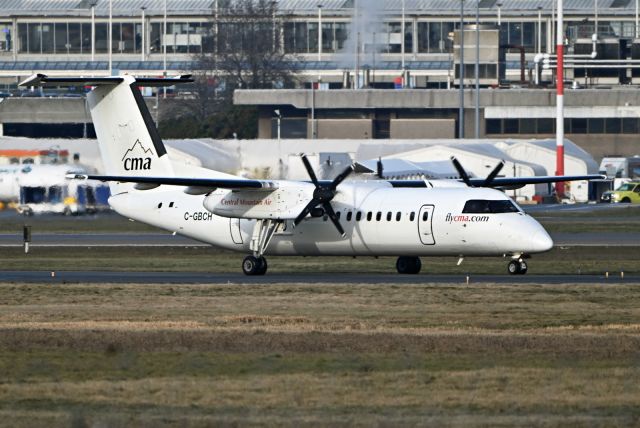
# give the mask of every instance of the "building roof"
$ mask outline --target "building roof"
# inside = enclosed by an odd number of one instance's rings
[[[95,3],[95,13],[99,16],[106,16],[109,12],[109,0],[2,0],[0,4],[0,16],[30,16],[34,15],[85,16],[90,13],[91,5]],[[461,0],[405,0],[405,12],[411,15],[458,15]],[[112,0],[112,8],[114,16],[137,16],[143,6],[149,15],[163,15],[165,0]],[[216,4],[216,0],[166,0],[167,14],[171,16],[180,15],[212,15]],[[506,15],[523,12],[536,13],[540,6],[545,15],[549,16],[554,0],[510,0],[501,6],[502,13]],[[282,13],[308,15],[317,12],[319,2],[315,0],[279,0],[278,7]],[[401,14],[403,0],[366,0],[367,15],[386,14]],[[603,14],[632,14],[635,9],[635,3],[628,0],[600,0],[599,11]],[[321,0],[323,9],[329,13],[352,14],[354,0]],[[592,0],[565,0],[564,5],[565,13],[575,13],[592,14],[595,6]],[[480,0],[480,13],[494,15],[498,8],[498,0]],[[235,0],[219,0],[221,6],[228,1]],[[470,12],[474,7],[470,4],[467,7]]]

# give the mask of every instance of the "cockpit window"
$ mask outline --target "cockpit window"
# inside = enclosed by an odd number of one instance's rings
[[[470,200],[466,202],[462,213],[514,213],[519,212],[518,207],[510,200]]]

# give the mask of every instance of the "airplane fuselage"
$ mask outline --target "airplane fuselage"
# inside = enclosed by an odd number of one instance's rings
[[[538,222],[523,212],[501,192],[492,189],[470,188],[427,188],[417,189],[395,188],[374,183],[368,185],[344,183],[339,194],[333,199],[332,204],[345,230],[345,237],[341,237],[326,216],[308,217],[294,229],[291,221],[284,221],[284,227],[275,233],[265,255],[306,256],[338,255],[361,256],[493,256],[529,254],[547,251],[554,245],[551,238]],[[150,224],[221,248],[248,253],[256,220],[229,218],[215,215],[204,207],[206,196],[187,195],[180,190],[160,190],[134,191],[112,196],[110,203],[117,212],[132,219]],[[509,212],[484,212],[480,209],[469,209],[468,201],[494,201],[514,206]],[[218,189],[214,192],[232,193],[227,190]]]

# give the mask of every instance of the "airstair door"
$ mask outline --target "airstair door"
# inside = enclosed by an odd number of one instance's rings
[[[423,205],[419,211],[418,224],[418,229],[421,242],[425,245],[435,245],[435,240],[433,234],[432,226],[432,222],[434,209],[434,205]]]

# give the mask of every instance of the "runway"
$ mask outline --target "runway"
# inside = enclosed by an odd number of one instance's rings
[[[35,283],[56,284],[79,283],[93,284],[116,283],[151,284],[202,284],[225,285],[260,284],[264,285],[283,284],[388,284],[392,285],[413,284],[467,284],[467,275],[434,275],[424,274],[420,275],[329,273],[318,274],[278,273],[257,277],[246,276],[240,273],[157,272],[70,271],[0,271],[0,283]],[[469,285],[482,283],[559,285],[564,284],[613,284],[640,283],[640,275],[622,275],[613,272],[607,277],[603,275],[524,275],[520,276],[502,275],[469,275]]]
[[[31,247],[68,247],[73,246],[106,247],[156,246],[161,247],[209,246],[207,244],[178,235],[167,233],[80,233],[73,234],[62,233],[33,233]],[[629,233],[617,232],[582,232],[578,233],[550,233],[556,247],[563,246],[640,246],[640,233],[634,232]],[[23,245],[22,234],[0,234],[0,247],[17,247]]]

